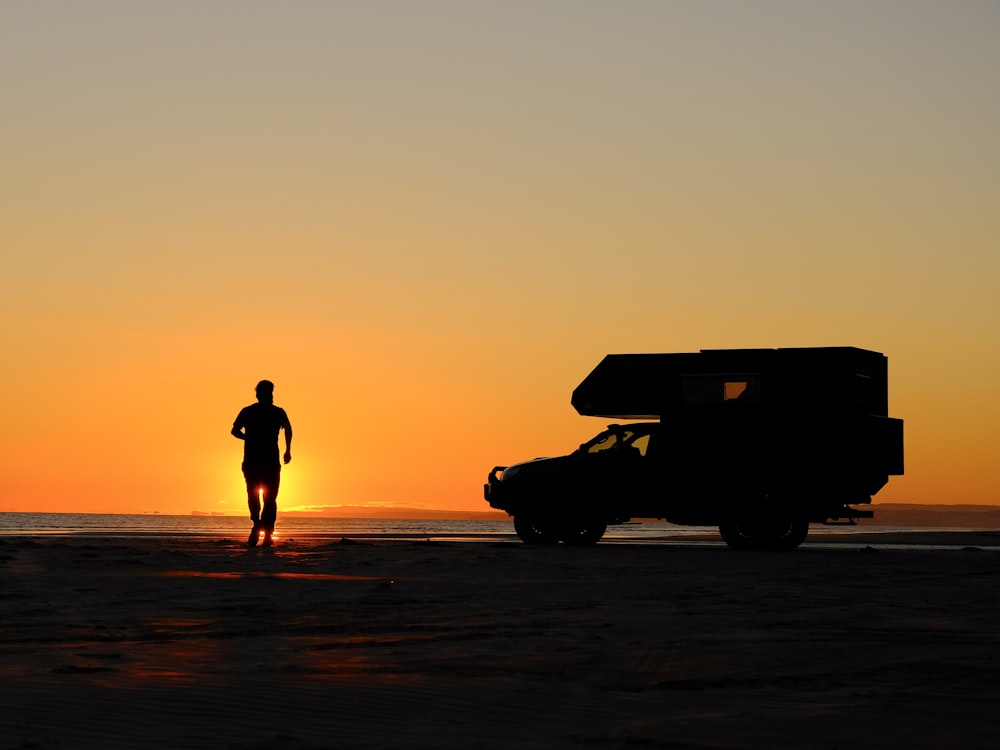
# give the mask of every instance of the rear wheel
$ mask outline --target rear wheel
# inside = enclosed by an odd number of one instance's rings
[[[559,540],[558,530],[554,524],[535,518],[520,516],[514,516],[514,529],[520,539],[524,542],[530,544],[556,544]]]
[[[754,517],[729,521],[719,525],[721,536],[728,546],[737,549],[791,550],[797,548],[805,539],[808,533],[809,524],[807,520],[788,516],[774,516],[763,515]]]
[[[606,531],[607,527],[605,523],[595,521],[587,524],[566,525],[561,531],[559,536],[565,544],[582,546],[595,544],[602,538]]]

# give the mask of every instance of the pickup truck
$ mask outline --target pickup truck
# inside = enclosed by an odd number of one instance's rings
[[[616,420],[568,455],[493,467],[483,491],[488,504],[511,515],[517,535],[528,544],[595,544],[610,526],[638,518],[661,519],[680,525],[717,526],[725,543],[736,549],[795,549],[806,539],[810,523],[853,523],[874,513],[864,508],[893,475],[903,474],[903,421],[887,416],[887,358],[880,353],[852,347],[710,350],[688,353],[607,355],[573,392],[571,403],[580,414]]]

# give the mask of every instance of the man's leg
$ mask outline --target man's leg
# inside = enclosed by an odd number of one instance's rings
[[[273,470],[262,484],[264,488],[263,499],[263,506],[260,518],[260,526],[264,531],[264,545],[269,547],[272,543],[271,537],[275,527],[277,510],[276,502],[280,483],[280,468]]]
[[[257,472],[250,470],[244,464],[243,471],[246,483],[248,500],[248,506],[251,520],[253,525],[248,541],[248,546],[256,546],[258,542],[259,532],[261,525],[261,509],[260,492],[261,482]]]

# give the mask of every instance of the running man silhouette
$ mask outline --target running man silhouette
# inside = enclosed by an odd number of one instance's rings
[[[273,383],[263,379],[256,386],[257,403],[244,407],[234,421],[231,434],[244,442],[244,454],[242,469],[246,483],[249,509],[253,527],[248,540],[248,546],[256,546],[259,540],[260,530],[264,532],[263,546],[271,546],[277,511],[276,503],[280,482],[281,464],[279,460],[278,437],[279,430],[284,430],[285,451],[283,458],[285,465],[291,461],[292,428],[286,412],[273,404]]]

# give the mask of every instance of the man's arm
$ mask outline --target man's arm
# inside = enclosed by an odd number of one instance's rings
[[[292,427],[286,413],[284,419],[284,423],[282,427],[284,431],[285,451],[283,459],[285,464],[289,464],[292,459],[291,451],[292,433]]]
[[[243,421],[243,411],[241,410],[233,424],[231,431],[231,434],[238,439],[245,440],[245,431]]]

